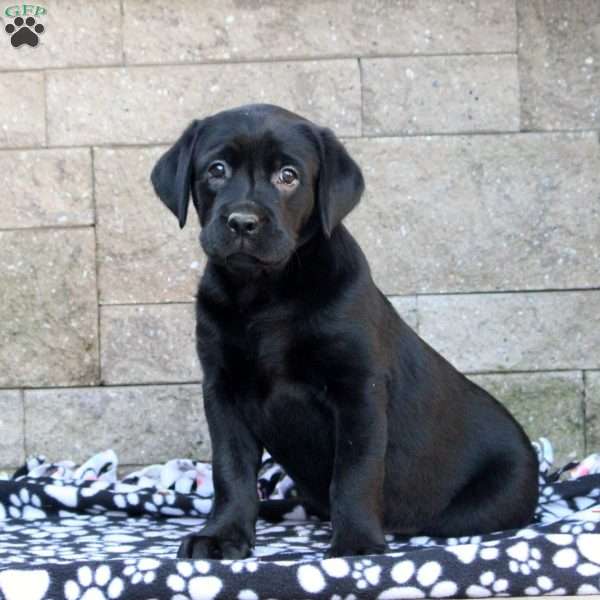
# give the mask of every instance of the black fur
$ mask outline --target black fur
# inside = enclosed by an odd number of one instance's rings
[[[329,556],[377,553],[385,550],[384,532],[446,536],[478,534],[524,526],[532,519],[537,500],[537,459],[523,430],[500,403],[457,371],[405,324],[373,282],[365,255],[340,221],[358,202],[364,186],[360,169],[332,133],[282,109],[268,105],[254,105],[224,112],[192,124],[155,167],[151,177],[158,195],[184,225],[191,194],[202,225],[201,243],[209,259],[197,295],[197,348],[204,372],[204,401],[213,449],[215,500],[211,517],[203,530],[185,539],[178,554],[182,557],[247,557],[252,549],[259,506],[255,480],[263,448],[267,448],[297,483],[307,507],[322,517],[331,519],[333,532]],[[253,214],[258,228],[244,235],[231,229],[231,213]],[[292,189],[281,183],[280,169],[291,165],[300,177]],[[224,178],[209,176],[207,168],[217,160],[223,163]]]

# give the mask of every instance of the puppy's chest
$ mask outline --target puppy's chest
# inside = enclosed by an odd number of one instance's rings
[[[294,390],[298,393],[304,390],[308,393],[314,393],[313,388],[321,388],[325,383],[320,376],[318,367],[319,357],[307,335],[302,334],[296,324],[279,323],[273,327],[251,326],[243,330],[237,331],[235,335],[223,338],[221,350],[223,365],[226,371],[230,374],[233,385],[241,392],[264,400],[274,394],[285,393]]]
[[[319,351],[321,345],[306,323],[289,320],[252,322],[246,327],[232,320],[222,336],[200,352],[207,358],[211,357],[211,369],[217,365],[226,378],[230,397],[250,428],[279,462],[288,466],[296,464],[299,451],[311,455],[329,455],[332,436],[332,423],[331,408],[328,404],[326,379]],[[296,473],[296,477],[303,480],[303,473]],[[306,471],[314,472],[314,465]]]

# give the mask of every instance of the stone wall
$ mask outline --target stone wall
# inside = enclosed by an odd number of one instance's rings
[[[193,224],[182,231],[151,191],[148,179],[152,164],[192,118],[241,103],[266,101],[281,104],[335,129],[364,169],[368,189],[363,203],[347,221],[369,257],[376,280],[408,322],[438,350],[509,405],[532,435],[546,434],[557,442],[561,459],[600,447],[600,3],[596,0],[417,0],[369,2],[334,1],[142,0],[48,0],[40,46],[13,48],[5,35],[0,84],[0,467],[15,467],[32,451],[78,460],[101,448],[114,447],[126,464],[144,464],[177,456],[209,457],[210,450],[201,405],[201,373],[193,351],[193,293],[204,263]]]

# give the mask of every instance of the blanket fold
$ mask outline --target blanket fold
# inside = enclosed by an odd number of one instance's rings
[[[298,505],[288,514],[272,515],[279,522],[258,521],[255,557],[239,561],[177,560],[175,556],[181,537],[200,527],[210,510],[212,499],[211,465],[180,458],[117,478],[118,457],[110,450],[95,455],[79,467],[68,461],[52,463],[41,457],[32,458],[8,480],[0,481],[0,597],[9,600],[35,600],[65,598],[69,600],[223,598],[250,600],[261,598],[325,598],[336,600],[363,598],[476,597],[500,596],[600,594],[600,454],[591,456],[560,471],[552,471],[552,447],[546,439],[534,444],[540,459],[540,500],[534,523],[523,529],[461,538],[440,538],[387,536],[388,548],[386,555],[322,559],[330,540],[330,525],[310,517]],[[288,499],[287,505],[294,506],[294,483],[266,453],[256,489],[265,507],[277,506],[274,499]]]

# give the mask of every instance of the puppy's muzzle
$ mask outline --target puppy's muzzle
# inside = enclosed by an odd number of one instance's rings
[[[259,230],[261,226],[261,220],[257,215],[245,212],[232,212],[227,219],[227,225],[231,231],[238,235],[255,235]]]

